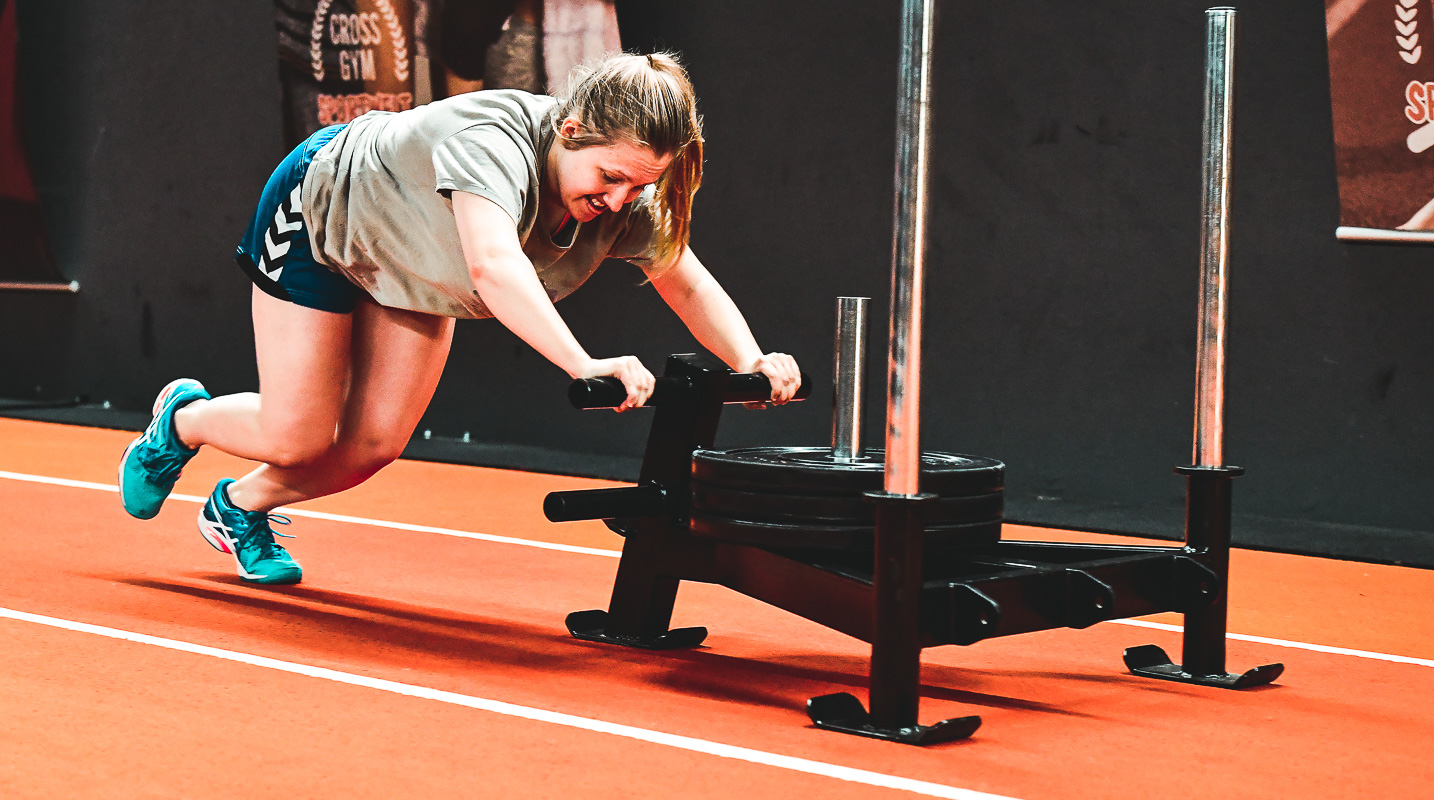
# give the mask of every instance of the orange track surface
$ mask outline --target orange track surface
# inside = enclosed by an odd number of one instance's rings
[[[865,645],[718,587],[684,584],[673,624],[709,626],[706,646],[693,651],[641,652],[573,640],[561,624],[568,611],[605,607],[616,558],[297,517],[290,547],[307,571],[299,587],[264,589],[243,584],[194,530],[198,504],[172,499],[158,518],[144,523],[125,516],[113,492],[0,478],[0,607],[1015,798],[1429,797],[1434,780],[1434,668],[1434,572],[1248,551],[1233,553],[1232,632],[1424,659],[1412,664],[1231,640],[1231,668],[1283,661],[1287,671],[1273,688],[1234,692],[1135,678],[1119,662],[1123,647],[1153,642],[1178,653],[1179,634],[1107,622],[1085,631],[1061,630],[925,651],[923,720],[979,713],[986,723],[970,741],[922,749],[822,732],[810,727],[801,706],[809,696],[845,690],[864,696]],[[737,760],[10,619],[0,619],[0,797],[733,797],[912,797],[911,793]],[[311,510],[612,550],[622,541],[597,523],[548,524],[539,511],[545,492],[603,482],[460,466],[400,462],[356,490],[300,506]],[[0,471],[114,485],[116,458],[133,434],[0,419]],[[218,477],[242,473],[243,462],[205,451],[190,465],[176,492],[204,496]],[[1012,527],[1009,537],[1096,540],[1100,537]]]

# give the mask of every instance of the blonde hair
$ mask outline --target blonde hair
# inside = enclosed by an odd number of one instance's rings
[[[596,63],[575,68],[561,94],[553,124],[565,148],[573,150],[622,142],[647,146],[659,157],[671,155],[672,161],[657,182],[654,207],[656,262],[669,266],[689,243],[692,200],[702,181],[704,141],[692,83],[674,53],[661,52],[648,55],[621,53],[608,56]],[[572,137],[564,137],[559,126],[569,117],[581,122],[581,130]]]

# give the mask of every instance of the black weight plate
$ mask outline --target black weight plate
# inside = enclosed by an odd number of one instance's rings
[[[731,519],[694,510],[689,527],[694,536],[765,547],[857,551],[870,552],[873,547],[874,527],[870,525],[790,524],[765,523]],[[999,541],[1002,521],[998,518],[970,523],[928,526],[924,539],[925,547],[933,550],[988,545]]]
[[[751,447],[726,450],[697,450],[693,456],[692,479],[711,485],[778,493],[814,495],[856,493],[882,490],[884,477],[884,451],[870,448],[855,462],[838,462],[832,458],[830,449],[825,447]],[[921,461],[921,491],[947,496],[957,496],[996,491],[1003,489],[1004,463],[989,458],[937,452],[924,452]]]
[[[842,495],[801,495],[779,494],[715,486],[694,481],[691,485],[693,509],[706,511],[730,518],[762,522],[827,522],[839,524],[870,525],[874,522],[876,505],[857,493]],[[957,497],[942,497],[927,506],[928,521],[932,523],[962,523],[1001,517],[1003,510],[1003,492],[997,491]]]

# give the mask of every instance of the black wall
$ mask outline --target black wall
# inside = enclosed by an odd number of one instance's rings
[[[1191,458],[1204,3],[1146,1],[975,3],[945,0],[940,28],[922,435],[927,448],[980,453],[1007,461],[1010,516],[1039,523],[1173,535],[1180,529],[1182,483],[1170,470]],[[244,281],[228,257],[268,172],[282,155],[271,5],[265,2],[21,2],[23,92],[32,160],[62,272],[84,285],[77,297],[0,294],[0,397],[87,396],[139,411],[169,378],[191,374],[219,392],[254,387]],[[1322,7],[1292,0],[1265,0],[1240,5],[1226,459],[1250,469],[1237,485],[1237,539],[1257,545],[1434,565],[1434,334],[1429,307],[1434,271],[1427,249],[1340,244]],[[873,296],[873,339],[884,339],[889,274],[898,2],[631,2],[621,8],[634,42],[684,50],[703,103],[709,151],[707,184],[698,198],[694,247],[743,308],[765,347],[793,352],[819,381],[829,382],[834,298],[844,293]],[[462,323],[449,368],[423,426],[437,435],[610,455],[640,453],[646,418],[568,410],[560,397],[566,379],[494,322]],[[636,353],[656,369],[663,355],[696,346],[631,267],[613,263],[559,309],[594,354]],[[825,396],[792,409],[729,413],[720,443],[817,444],[828,439],[829,404]],[[878,437],[884,405],[884,349],[872,349],[867,437]]]

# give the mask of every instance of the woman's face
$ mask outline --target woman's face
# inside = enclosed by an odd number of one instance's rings
[[[670,155],[659,157],[645,146],[622,142],[613,144],[570,150],[559,144],[552,149],[555,182],[554,190],[565,210],[580,222],[589,222],[605,212],[616,211],[634,200],[651,184],[657,181],[672,160]],[[574,136],[582,130],[576,119],[568,118],[559,128],[564,137]]]

